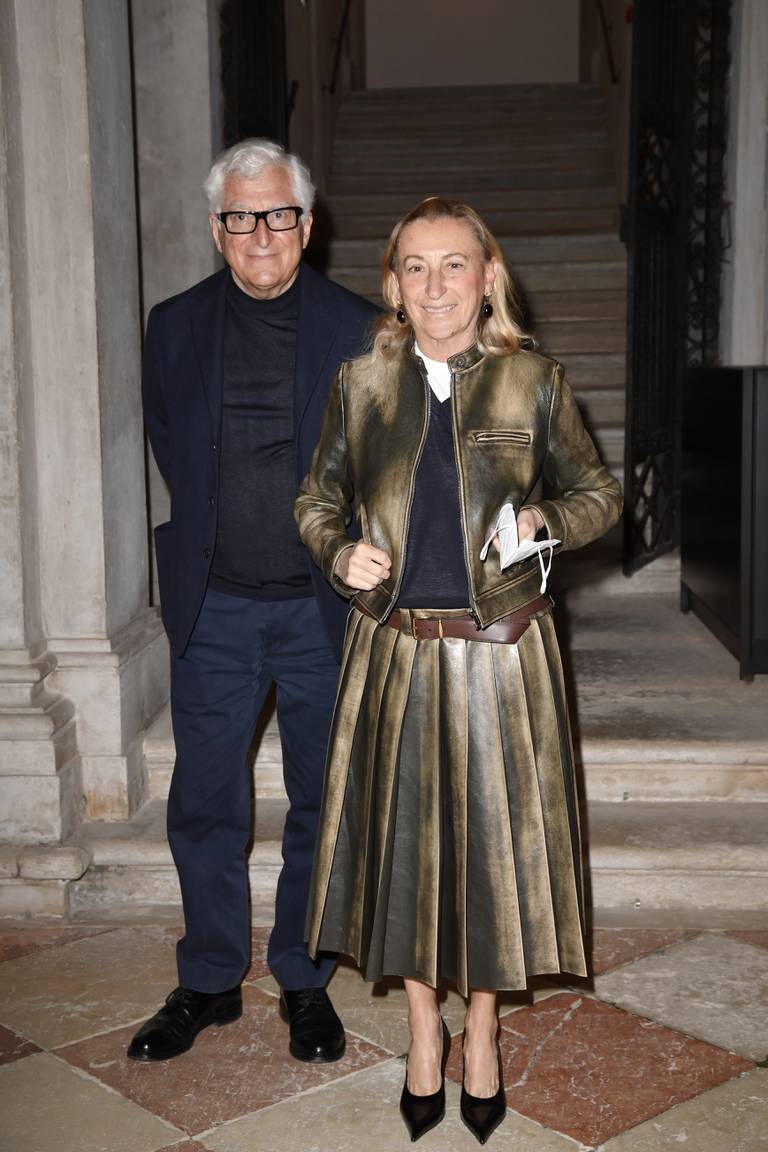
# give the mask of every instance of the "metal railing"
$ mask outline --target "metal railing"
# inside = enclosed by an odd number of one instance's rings
[[[352,2],[352,0],[345,0],[339,27],[336,43],[332,73],[330,82],[327,89],[331,96],[335,94],[341,60],[343,44],[347,29]]]
[[[605,47],[605,51],[612,85],[618,83],[620,76],[614,60],[611,38],[611,28],[608,21],[605,10],[603,0],[597,0],[597,6]]]

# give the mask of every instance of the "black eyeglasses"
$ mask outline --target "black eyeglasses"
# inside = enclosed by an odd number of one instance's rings
[[[243,210],[237,210],[221,212],[216,214],[217,219],[223,223],[227,232],[233,234],[246,234],[254,232],[258,225],[259,220],[263,219],[270,230],[276,232],[295,229],[303,212],[302,208],[298,206],[287,206],[259,212]]]

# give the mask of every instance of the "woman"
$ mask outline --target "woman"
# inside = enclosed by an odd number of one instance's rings
[[[564,970],[586,975],[577,804],[562,672],[550,607],[536,556],[501,571],[498,553],[483,550],[504,505],[513,504],[520,541],[543,535],[574,549],[603,534],[620,516],[620,487],[600,463],[558,363],[520,347],[521,331],[512,318],[512,288],[498,244],[475,212],[463,204],[430,197],[395,225],[385,254],[383,293],[390,312],[381,319],[370,354],[341,367],[331,394],[321,437],[295,507],[301,535],[315,561],[338,592],[353,598],[330,748],[308,926],[310,952],[325,949],[351,954],[371,981],[391,973],[405,977],[411,1038],[401,1110],[414,1141],[444,1115],[444,1068],[448,1040],[434,991],[443,980],[454,981],[469,1001],[465,1024],[461,1116],[482,1144],[506,1113],[497,1042],[496,991],[523,988],[530,976]],[[542,476],[558,491],[554,498],[537,498]],[[356,541],[346,532],[354,514],[363,538]]]

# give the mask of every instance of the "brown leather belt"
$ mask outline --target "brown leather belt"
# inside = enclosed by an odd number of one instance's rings
[[[423,617],[394,610],[384,623],[418,640],[430,640],[448,637],[454,637],[466,640],[513,644],[519,640],[529,626],[531,615],[552,607],[551,597],[541,595],[502,619],[480,630],[470,615],[438,617],[434,616]],[[352,604],[361,613],[379,622],[376,616],[360,602],[356,600]]]

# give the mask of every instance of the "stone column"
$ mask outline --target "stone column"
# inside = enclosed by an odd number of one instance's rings
[[[207,204],[201,187],[215,153],[220,151],[218,53],[218,14],[215,0],[133,0],[131,6],[136,122],[136,154],[140,209],[141,271],[144,320],[153,304],[184,290],[214,272],[218,263],[207,220]],[[169,518],[169,496],[151,454],[148,463],[151,525],[155,526]],[[156,576],[153,580],[153,603],[158,603]]]
[[[8,0],[0,9],[0,57],[7,152],[3,180],[11,274],[9,303],[0,317],[10,328],[14,355],[4,391],[12,398],[2,411],[10,430],[5,468],[20,475],[17,498],[7,510],[20,547],[10,546],[13,594],[2,640],[7,652],[26,652],[40,674],[38,691],[49,722],[44,742],[65,744],[56,760],[61,816],[44,829],[20,824],[9,831],[17,838],[55,839],[69,832],[81,811],[89,817],[126,817],[143,799],[146,792],[138,737],[167,693],[167,649],[156,610],[149,608],[146,503],[139,379],[140,325],[128,8],[121,0]],[[31,798],[33,772],[16,759],[18,788]]]

